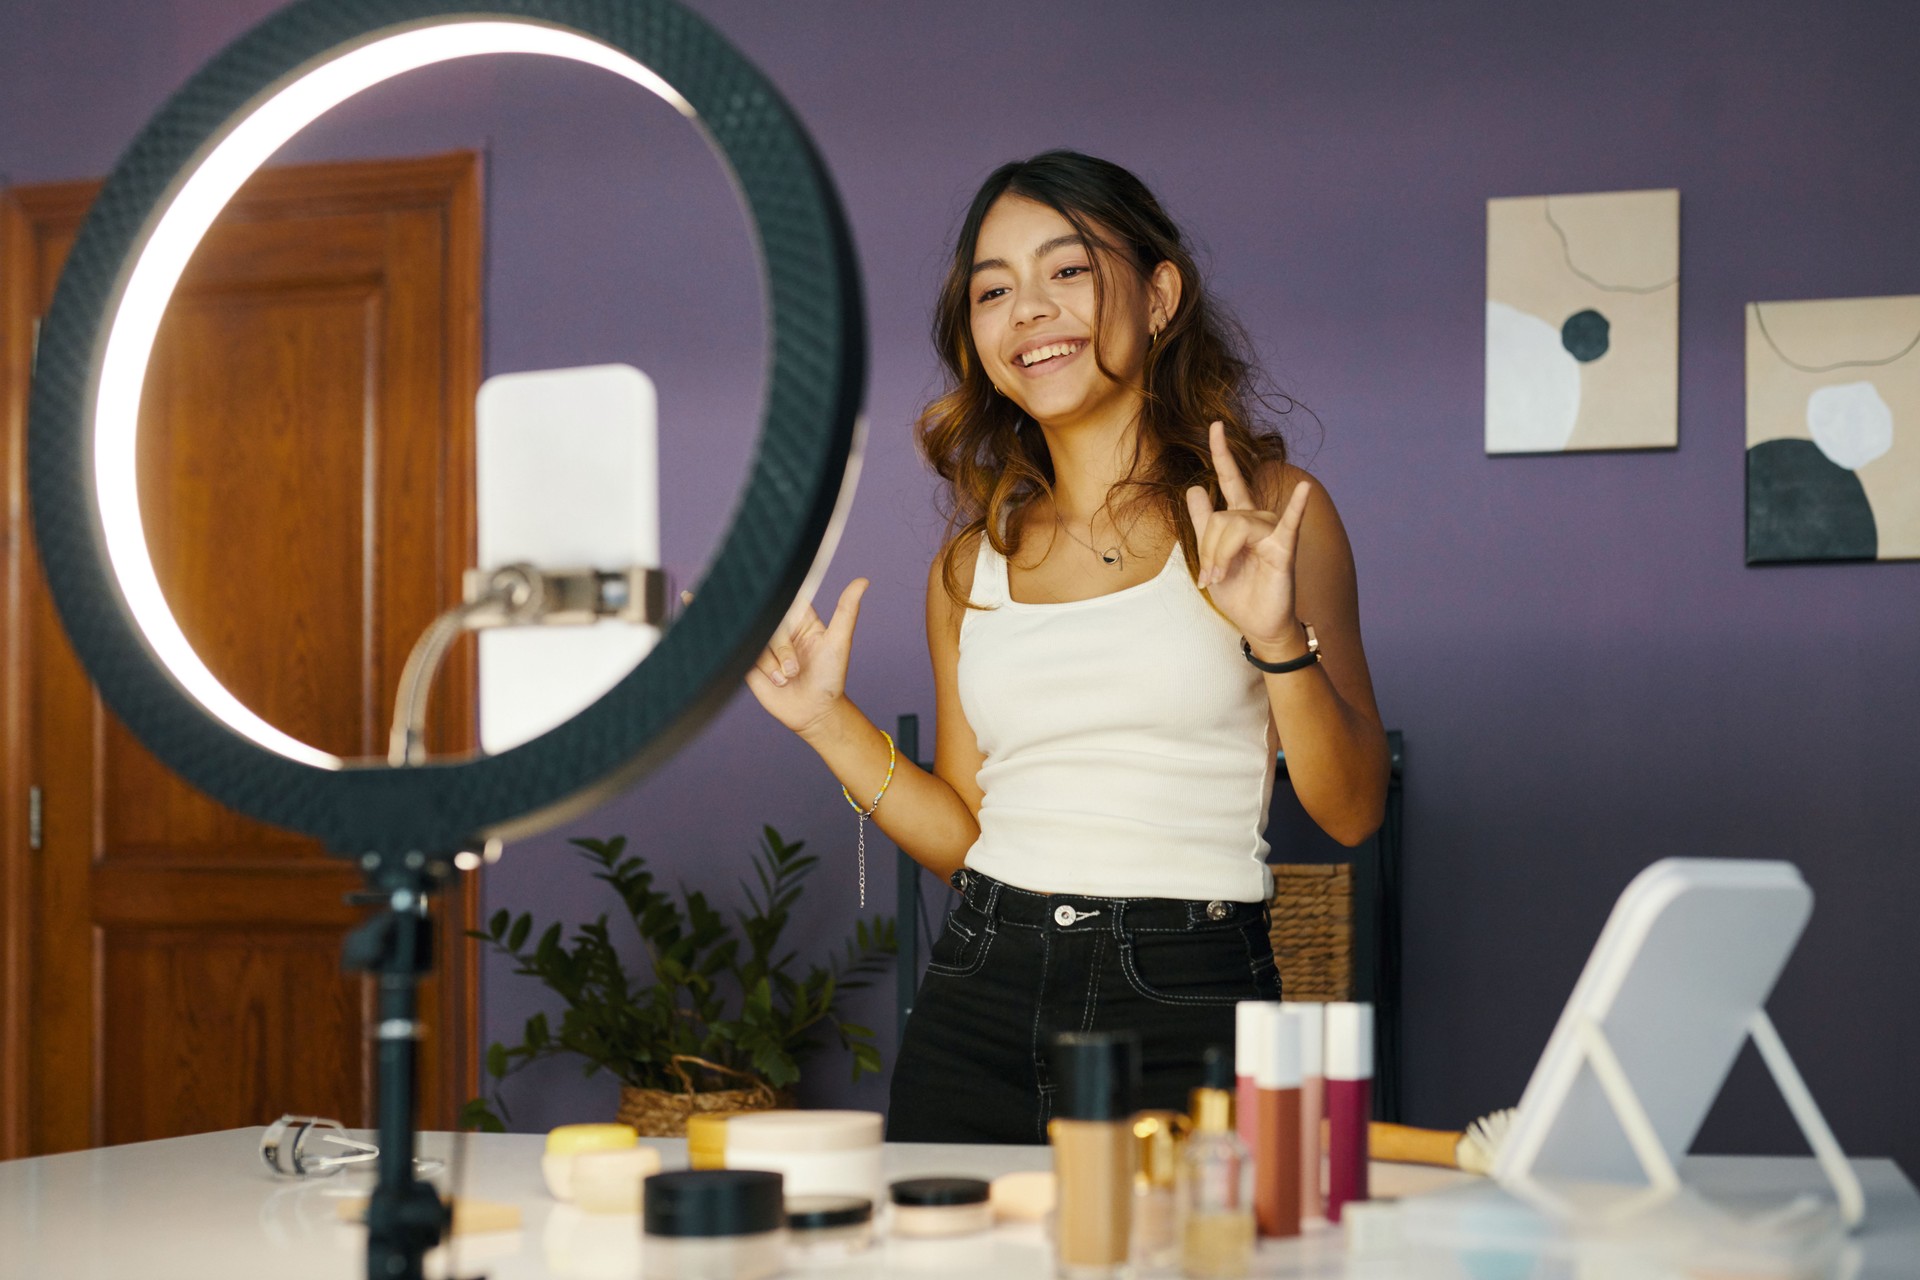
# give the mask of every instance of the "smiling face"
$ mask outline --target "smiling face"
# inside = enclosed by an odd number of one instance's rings
[[[1139,386],[1150,335],[1164,323],[1168,308],[1156,285],[1112,254],[1100,252],[1100,285],[1096,287],[1094,251],[1061,213],[1049,206],[1011,193],[996,200],[981,223],[972,269],[969,312],[971,335],[984,371],[999,390],[1042,425],[1064,427],[1091,422],[1131,421],[1140,406]],[[1099,338],[1099,361],[1092,345]]]

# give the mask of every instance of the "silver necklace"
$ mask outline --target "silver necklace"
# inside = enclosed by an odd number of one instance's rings
[[[1124,570],[1124,560],[1120,545],[1111,546],[1104,551],[1096,548],[1089,540],[1079,537],[1066,523],[1056,510],[1056,521],[1059,526],[1071,538],[1094,554],[1107,566],[1117,571]]]

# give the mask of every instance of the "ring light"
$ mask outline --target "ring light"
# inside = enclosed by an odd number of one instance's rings
[[[155,755],[213,797],[255,818],[312,834],[345,855],[369,849],[453,852],[485,837],[534,831],[606,797],[666,756],[731,695],[786,608],[824,570],[857,469],[865,356],[860,287],[846,224],[828,175],[801,127],[764,78],[701,20],[667,0],[306,0],[271,18],[218,56],[167,103],[120,160],[80,231],[41,331],[28,428],[35,533],[55,603],[77,651],[109,705]],[[593,706],[541,737],[494,757],[402,768],[344,762],[269,725],[224,688],[192,650],[160,591],[140,521],[134,443],[145,374],[160,320],[189,259],[222,208],[252,173],[304,126],[356,93],[413,68],[486,53],[539,53],[596,65],[650,89],[703,129],[734,175],[763,255],[771,359],[767,395],[748,485],[696,598],[645,661]]]
[[[206,711],[261,747],[316,767],[339,770],[345,762],[282,733],[242,704],[223,686],[194,651],[161,593],[140,518],[135,442],[140,404],[155,339],[168,303],[192,255],[218,215],[251,175],[298,132],[347,99],[392,77],[439,62],[490,53],[546,54],[596,65],[640,84],[691,118],[694,110],[677,92],[631,57],[572,31],[523,23],[474,21],[408,29],[374,37],[366,43],[301,70],[252,109],[183,174],[132,260],[104,343],[91,423],[95,489],[108,556],[129,609],[156,658]]]

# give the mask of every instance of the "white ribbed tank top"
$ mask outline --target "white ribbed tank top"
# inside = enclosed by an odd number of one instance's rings
[[[980,832],[965,865],[1020,888],[1053,893],[1263,902],[1273,893],[1263,835],[1275,770],[1267,735],[1269,708],[1260,676],[1239,651],[1239,636],[1194,586],[1177,543],[1161,572],[1151,580],[1106,595],[1066,603],[1030,604],[1011,600],[1006,560],[982,537],[971,594],[959,637],[958,693],[982,754]]]

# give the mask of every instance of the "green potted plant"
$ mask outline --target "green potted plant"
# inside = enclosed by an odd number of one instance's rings
[[[804,881],[818,860],[768,826],[752,864],[757,883],[744,883],[746,907],[726,917],[699,891],[661,889],[641,856],[627,853],[625,837],[570,841],[615,891],[651,966],[649,980],[632,975],[616,948],[607,914],[577,927],[569,941],[557,921],[537,936],[531,914],[498,910],[474,937],[515,960],[515,974],[538,978],[565,1003],[557,1029],[543,1011],[528,1018],[518,1044],[492,1043],[484,1057],[491,1095],[471,1099],[462,1110],[462,1126],[500,1132],[508,1113],[498,1083],[538,1059],[567,1055],[581,1058],[587,1075],[607,1070],[622,1082],[621,1119],[650,1134],[679,1135],[690,1112],[770,1107],[788,1102],[804,1056],[831,1035],[852,1052],[854,1079],[882,1067],[871,1030],[839,1016],[840,996],[867,985],[897,951],[895,924],[887,915],[858,921],[842,950],[800,972],[796,952],[781,946]]]

